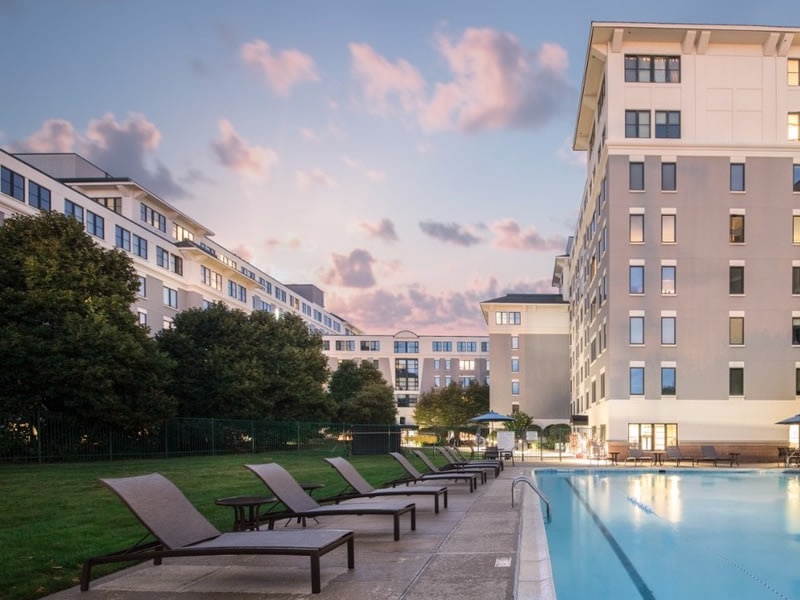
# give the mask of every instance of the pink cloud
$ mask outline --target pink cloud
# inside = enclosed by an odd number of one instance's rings
[[[278,95],[288,95],[292,87],[300,83],[319,80],[314,60],[310,56],[295,49],[284,50],[277,54],[273,54],[270,46],[265,40],[257,40],[243,44],[240,54],[243,62],[264,76],[267,82]]]
[[[393,221],[387,218],[382,218],[378,223],[363,222],[359,223],[359,228],[370,236],[390,242],[395,241],[398,239]]]
[[[300,238],[296,236],[289,236],[286,240],[282,240],[275,238],[270,238],[265,241],[265,245],[269,248],[283,247],[295,249],[301,247],[302,244]]]
[[[418,222],[422,232],[429,236],[444,242],[462,246],[471,246],[484,241],[469,228],[454,222],[450,223],[437,222],[432,220]]]
[[[425,82],[418,70],[406,60],[400,59],[393,63],[374,51],[372,47],[366,44],[350,43],[349,47],[352,64],[352,73],[362,86],[362,92],[368,108],[375,113],[389,113],[394,102],[407,112],[418,110],[423,102]]]
[[[296,182],[297,188],[301,191],[309,191],[315,187],[326,188],[331,188],[336,187],[337,183],[335,179],[323,171],[319,168],[314,168],[306,171],[302,170],[296,170]]]
[[[489,228],[496,236],[494,243],[496,247],[504,249],[539,251],[564,251],[567,239],[563,236],[556,235],[545,238],[533,227],[523,230],[517,222],[510,218],[506,218],[492,223]]]
[[[363,249],[354,249],[348,256],[332,252],[333,267],[322,273],[322,280],[329,285],[358,288],[368,288],[375,285],[375,281],[372,266],[376,261],[368,251]]]
[[[75,130],[70,122],[62,119],[50,119],[44,121],[40,129],[26,139],[13,142],[10,147],[11,152],[71,152],[77,137]]]
[[[301,136],[304,140],[317,142],[321,139],[320,135],[316,133],[313,129],[309,128],[300,128],[299,132]]]
[[[221,138],[212,141],[211,145],[221,164],[237,172],[261,178],[269,178],[272,169],[279,159],[276,152],[266,147],[252,145],[236,132],[231,122],[226,119],[221,119],[218,124]]]
[[[252,262],[253,258],[253,252],[247,245],[241,244],[232,249],[232,252],[244,260],[248,262]]]

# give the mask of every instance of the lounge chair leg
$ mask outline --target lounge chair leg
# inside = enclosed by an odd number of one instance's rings
[[[88,591],[89,587],[89,583],[91,574],[92,563],[91,559],[86,561],[83,565],[81,572],[80,581],[80,588],[82,592]]]
[[[351,536],[347,542],[347,549],[348,569],[353,569],[355,565],[354,556],[354,537]]]
[[[443,497],[444,495],[444,507],[447,508],[448,506],[448,491],[446,488],[444,491]]]
[[[400,533],[399,514],[395,513],[393,517],[394,525],[394,540],[397,541],[400,539]]]
[[[469,484],[469,490],[471,494],[474,490],[473,484],[475,479],[471,478],[468,480]]]
[[[315,553],[310,556],[311,564],[311,571],[312,589],[312,593],[316,594],[321,592],[320,558],[319,553]]]
[[[416,506],[414,505],[411,510],[411,530],[414,531],[416,530]]]
[[[439,512],[439,498],[438,494],[434,494],[434,502],[435,514],[438,514]]]

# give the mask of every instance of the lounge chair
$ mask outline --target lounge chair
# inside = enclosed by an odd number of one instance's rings
[[[347,492],[325,499],[338,502],[342,500],[365,497],[369,498],[386,496],[413,495],[426,495],[433,496],[435,513],[439,513],[439,497],[443,497],[444,507],[447,508],[448,499],[446,486],[419,486],[399,488],[394,487],[378,489],[370,485],[358,472],[349,461],[340,457],[324,458],[342,477],[349,485],[352,492]]]
[[[492,463],[498,465],[501,471],[504,470],[504,464],[502,460],[496,459],[485,459],[475,460],[467,459],[458,447],[453,447],[451,451],[452,455],[463,462],[470,463],[476,462],[477,463]]]
[[[629,456],[625,460],[626,463],[632,460],[634,461],[634,466],[637,466],[639,461],[646,462],[648,461],[652,463],[654,459],[653,456],[645,455],[641,449],[635,448],[630,448],[629,451]]]
[[[412,531],[416,529],[415,503],[375,503],[367,502],[330,505],[322,506],[306,493],[297,481],[282,467],[274,462],[269,464],[244,465],[255,473],[269,488],[274,496],[284,504],[288,510],[280,513],[263,515],[268,519],[270,529],[274,528],[274,520],[285,517],[296,517],[300,518],[330,515],[352,515],[375,514],[392,515],[394,524],[394,541],[400,540],[400,530],[399,519],[402,514],[410,513],[411,527]]]
[[[466,462],[458,460],[453,454],[449,452],[447,448],[441,447],[436,447],[435,450],[439,452],[448,462],[439,468],[442,470],[450,470],[454,469],[458,470],[469,469],[484,469],[494,471],[495,477],[499,477],[500,467],[496,461],[474,461]]]
[[[667,446],[666,449],[667,461],[674,460],[676,464],[675,466],[679,468],[681,461],[688,461],[694,466],[696,462],[696,458],[692,457],[682,456],[679,446]]]
[[[412,453],[416,455],[424,464],[432,474],[441,474],[449,472],[440,469],[425,455],[423,451],[414,449]],[[478,474],[481,478],[482,483],[486,483],[487,479],[486,470],[481,468],[472,468],[468,469],[461,469],[456,472],[461,473],[471,473]]]
[[[778,465],[782,465],[789,468],[793,462],[800,467],[800,450],[789,447],[778,447]]]
[[[703,445],[705,446],[701,446],[701,458],[696,459],[696,463],[705,462],[712,462],[715,468],[718,460],[723,460],[718,455],[714,446]]]
[[[156,565],[160,565],[163,558],[189,556],[232,555],[299,555],[311,557],[312,593],[320,593],[320,557],[346,543],[348,568],[354,568],[354,537],[352,531],[327,529],[222,533],[203,517],[173,483],[157,472],[147,475],[99,480],[116,493],[155,539],[151,542],[141,543],[144,539],[128,549],[88,559],[83,565],[80,581],[81,591],[88,591],[92,566],[99,564],[153,559]]]
[[[467,473],[456,471],[446,472],[439,474],[432,473],[424,474],[417,470],[402,454],[395,452],[388,453],[403,467],[408,474],[408,477],[389,482],[389,484],[394,485],[405,483],[423,481],[423,482],[435,480],[440,481],[446,480],[451,481],[467,481],[469,485],[469,491],[473,492],[477,485],[479,473]]]

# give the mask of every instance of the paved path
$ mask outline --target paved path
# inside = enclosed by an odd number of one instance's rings
[[[519,508],[510,508],[510,479],[528,469],[518,465],[508,466],[496,480],[490,473],[488,484],[480,485],[472,495],[464,484],[449,484],[449,508],[434,514],[432,498],[410,497],[417,505],[417,531],[409,532],[408,517],[401,519],[401,540],[392,541],[391,517],[371,516],[320,517],[320,527],[352,529],[356,532],[356,569],[347,571],[345,549],[337,549],[322,558],[322,594],[310,595],[309,559],[303,557],[249,556],[166,559],[158,568],[150,563],[135,566],[94,581],[89,592],[81,593],[77,587],[49,596],[48,600],[190,600],[254,600],[258,598],[278,600],[306,597],[318,599],[360,599],[445,600],[449,599],[512,600],[519,528]]]

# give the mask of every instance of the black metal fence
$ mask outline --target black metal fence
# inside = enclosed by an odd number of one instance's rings
[[[146,458],[257,453],[273,451],[318,452],[332,455],[367,454],[380,454],[400,447],[400,427],[393,425],[357,425],[337,423],[277,422],[270,421],[197,418],[174,418],[137,431],[97,425],[58,415],[47,414],[34,417],[0,416],[0,462],[43,462],[109,460],[128,458]]]

